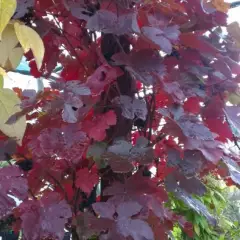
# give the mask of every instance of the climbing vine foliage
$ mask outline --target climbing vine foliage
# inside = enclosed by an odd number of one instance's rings
[[[210,173],[223,180],[229,185],[240,185],[239,151],[240,123],[240,64],[240,28],[238,23],[227,24],[229,4],[219,0],[65,0],[0,0],[0,66],[1,82],[6,79],[12,71],[28,74],[44,82],[44,87],[38,90],[6,89],[1,83],[0,98],[1,161],[6,164],[0,170],[0,219],[12,218],[11,227],[16,233],[20,232],[24,240],[63,240],[65,230],[71,233],[74,240],[88,239],[113,240],[164,240],[171,236],[171,232],[176,223],[191,239],[196,231],[192,223],[179,213],[174,212],[168,203],[170,196],[202,216],[207,223],[217,227],[218,221],[214,214],[214,205],[210,209],[198,198],[206,193],[204,176]],[[30,67],[30,74],[17,68],[24,55]]]

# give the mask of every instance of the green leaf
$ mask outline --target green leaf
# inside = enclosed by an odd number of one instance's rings
[[[89,146],[87,152],[87,157],[92,157],[93,159],[96,163],[99,168],[101,168],[105,167],[106,164],[105,163],[103,159],[101,159],[101,155],[106,151],[107,145],[105,142],[95,142],[95,143]]]
[[[1,74],[0,76],[0,89],[3,89],[4,82],[4,78]]]
[[[194,224],[194,231],[199,237],[200,235],[200,228],[198,224]]]
[[[1,115],[0,122],[0,129],[3,133],[9,137],[14,138],[16,139],[17,143],[21,145],[22,141],[26,128],[27,123],[26,122],[26,118],[27,117],[23,116],[20,118],[14,123],[10,125],[6,124],[6,122],[10,117],[16,113],[21,111],[19,104],[21,103],[20,99],[17,96],[14,91],[13,91],[9,89],[0,89],[0,117]]]
[[[95,142],[95,143],[89,146],[87,152],[87,156],[89,157],[93,157],[95,159],[101,158],[101,156],[105,151],[107,147],[107,144],[103,142]]]
[[[5,28],[9,22],[15,11],[17,6],[17,4],[16,0],[1,0],[0,3],[0,41],[2,37],[2,33]]]

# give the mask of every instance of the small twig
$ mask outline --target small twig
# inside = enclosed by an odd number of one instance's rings
[[[162,133],[160,135],[159,134],[151,144],[150,142],[148,146],[150,147],[153,146],[164,139],[167,135],[168,134]]]
[[[149,121],[149,131],[148,140],[151,141],[152,133],[152,127],[154,115],[156,106],[155,98],[155,94],[153,92],[150,106],[151,111]]]
[[[47,171],[47,175],[51,178],[53,179],[57,186],[61,189],[64,194],[66,201],[69,202],[67,194],[65,190],[59,181],[52,175],[48,172]]]
[[[31,189],[28,190],[28,191],[35,201],[37,199]]]

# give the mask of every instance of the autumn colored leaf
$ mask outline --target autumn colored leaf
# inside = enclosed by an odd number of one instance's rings
[[[214,204],[208,199],[209,183],[204,176],[213,176],[225,182],[227,186],[240,184],[239,157],[235,150],[240,137],[239,102],[240,47],[239,27],[237,23],[228,24],[228,8],[236,7],[236,3],[227,3],[222,0],[189,0],[183,1],[167,0],[163,1],[149,0],[113,0],[95,1],[73,0],[7,0],[0,0],[0,114],[0,158],[0,186],[2,190],[0,196],[0,220],[4,221],[14,215],[14,230],[21,232],[25,240],[38,240],[42,239],[63,240],[66,229],[73,239],[129,240],[142,240],[167,239],[177,225],[180,233],[188,238],[201,237],[202,229],[212,238],[219,212],[211,207],[218,207],[212,194]],[[26,86],[22,79],[39,78],[37,89],[32,80]],[[219,222],[216,230],[224,234],[226,230]],[[21,202],[18,207],[15,202],[16,197]],[[9,85],[13,90],[3,88]]]
[[[67,221],[71,216],[71,212],[70,207],[66,202],[66,201],[60,198],[59,194],[52,192],[46,194],[39,200],[29,200],[24,202],[20,205],[18,210],[20,217],[22,221],[21,226],[24,232],[24,235],[27,240],[35,240],[39,239],[39,235],[41,238],[54,237],[57,239],[62,239],[64,236],[64,226]]]
[[[42,64],[43,59],[45,50],[45,48],[42,40],[36,31],[29,27],[24,25],[24,24],[17,22],[15,22],[14,25],[15,31],[18,39],[25,53],[29,51],[31,49],[35,58],[37,65],[38,69],[40,69]]]
[[[2,33],[9,22],[15,11],[17,6],[17,4],[16,0],[2,0],[0,4],[0,13],[1,11],[0,18],[0,23],[1,21],[0,28],[0,40],[2,40]]]
[[[94,172],[88,172],[90,171],[86,168],[85,168],[77,171],[76,176],[77,174],[76,186],[80,188],[83,191],[88,194],[90,194],[93,188],[97,183],[98,185],[99,179],[98,175]]]
[[[0,46],[0,50],[2,53],[1,57],[0,58],[0,64],[4,69],[8,71],[11,70],[15,70],[19,64],[21,60],[23,55],[23,51],[22,48],[17,46],[19,42],[15,33],[14,28],[12,24],[8,24],[2,33],[1,38]]]
[[[212,0],[211,3],[217,10],[222,12],[227,13],[230,8],[230,3],[224,2],[224,0]]]
[[[13,91],[9,89],[1,89],[0,92],[0,103],[1,107],[0,108],[1,116],[0,129],[3,133],[12,138],[16,138],[17,142],[21,145],[22,141],[26,128],[27,123],[26,122],[26,117],[22,116],[18,121],[13,124],[10,125],[6,124],[7,121],[12,115],[21,110],[19,104],[20,106],[21,101]]]

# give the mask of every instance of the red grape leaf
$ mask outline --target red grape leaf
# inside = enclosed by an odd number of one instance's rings
[[[110,128],[111,126],[116,124],[117,122],[117,120],[115,112],[112,109],[104,114],[96,116],[97,117],[91,120],[92,121],[88,120],[83,123],[83,128],[84,130],[89,136],[90,137],[97,141],[103,141],[106,136],[106,129]]]
[[[94,73],[90,76],[88,78],[86,83],[89,88],[91,89],[92,93],[96,94],[100,94],[104,89],[105,86],[115,80],[123,74],[122,70],[120,68],[116,67],[112,67],[107,64],[104,64],[97,68]]]
[[[79,170],[78,170],[76,174],[77,177],[76,182],[76,186],[80,188],[81,188],[81,190],[88,194],[90,194],[93,188],[99,181],[99,177],[97,173],[93,172],[88,172],[90,171],[86,168],[84,168]]]

